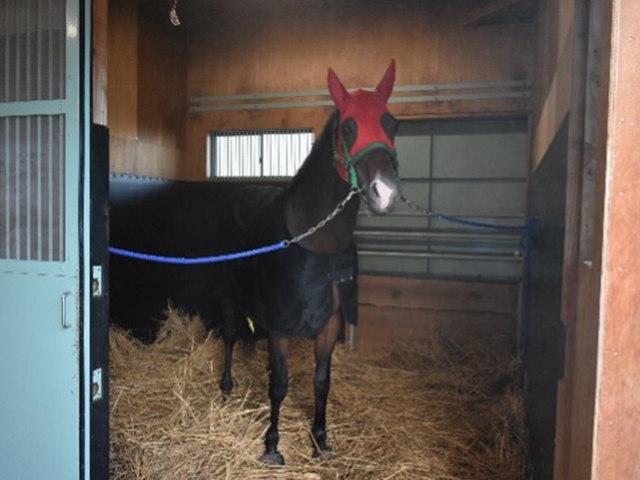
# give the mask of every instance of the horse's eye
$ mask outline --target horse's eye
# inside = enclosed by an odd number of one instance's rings
[[[356,122],[353,118],[349,118],[342,122],[341,128],[343,137],[346,143],[348,148],[351,149],[356,141],[358,131]]]
[[[399,122],[389,113],[384,113],[381,117],[380,121],[383,128],[387,134],[390,139],[393,140],[397,132],[399,126]]]

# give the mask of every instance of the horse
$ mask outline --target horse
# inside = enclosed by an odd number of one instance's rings
[[[346,321],[357,324],[357,254],[353,236],[361,195],[365,198],[369,209],[377,215],[390,212],[399,196],[398,167],[394,138],[398,123],[388,110],[386,103],[391,94],[395,77],[395,64],[393,60],[374,91],[360,89],[349,94],[331,67],[328,71],[329,92],[336,107],[308,156],[286,187],[251,186],[240,189],[230,196],[224,209],[221,224],[229,249],[254,248],[288,238],[296,238],[285,249],[228,263],[224,275],[223,339],[225,346],[224,372],[219,385],[223,393],[229,394],[233,386],[231,370],[233,350],[241,323],[247,324],[247,318],[266,330],[268,336],[270,423],[265,439],[265,452],[260,460],[265,463],[283,465],[285,460],[278,450],[279,435],[278,431],[279,411],[288,389],[287,355],[290,337],[314,337],[316,366],[314,380],[315,410],[312,432],[316,456],[332,455],[332,449],[327,445],[326,409],[330,386],[331,356]],[[321,228],[313,228],[329,216],[334,216]]]

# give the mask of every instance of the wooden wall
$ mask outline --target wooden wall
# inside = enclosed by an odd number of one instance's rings
[[[607,149],[601,149],[600,156],[607,168],[602,171],[604,206],[602,213],[603,235],[600,332],[598,358],[599,367],[596,388],[596,403],[593,474],[593,480],[640,478],[640,460],[637,453],[640,449],[640,328],[640,258],[638,254],[640,247],[638,219],[640,215],[640,137],[637,132],[640,121],[640,96],[637,85],[640,56],[637,33],[640,22],[640,3],[614,0],[611,11],[611,53],[602,57],[609,59],[604,70],[611,80],[604,83],[606,96],[610,103],[602,121],[608,133]]]
[[[356,340],[358,348],[365,350],[382,350],[392,348],[395,342],[421,344],[438,334],[461,345],[490,337],[499,339],[515,351],[516,342],[518,299],[518,286],[510,284],[489,284],[418,279],[359,276],[359,313],[360,323],[357,329]]]
[[[166,1],[109,0],[108,124],[111,132],[111,171],[183,179],[203,179],[206,173],[205,149],[207,132],[220,129],[313,127],[319,133],[332,109],[328,107],[194,113],[186,111],[190,96],[325,90],[328,66],[333,67],[348,88],[376,86],[392,58],[397,62],[396,85],[534,80],[535,26],[530,22],[476,25],[469,21],[478,6],[477,0],[396,0],[313,1],[281,0],[276,4],[259,0],[179,2],[180,28],[170,26]],[[434,328],[475,336],[486,331],[514,337],[516,328],[513,314],[502,311],[425,307],[409,308],[403,324],[393,328],[401,340],[408,335],[418,339]],[[529,114],[533,104],[532,99],[509,99],[393,104],[390,110],[400,118],[449,118]],[[362,305],[374,328],[363,328],[360,333],[371,342],[389,327],[389,314],[395,307],[374,304]],[[513,301],[513,287],[509,287],[509,298]]]
[[[110,171],[178,179],[186,177],[182,169],[186,155],[186,40],[184,31],[171,26],[167,20],[168,9],[164,1],[162,6],[154,2],[139,3],[129,0],[108,0],[108,126],[110,130]]]
[[[531,312],[527,337],[529,353],[525,367],[527,374],[527,409],[531,443],[532,474],[534,480],[549,480],[560,478],[557,467],[564,462],[568,463],[568,452],[557,449],[557,440],[562,437],[569,413],[558,407],[558,381],[566,377],[565,364],[565,328],[569,336],[574,334],[563,308],[563,280],[566,257],[566,224],[572,221],[571,213],[566,214],[567,204],[576,201],[567,190],[568,178],[577,185],[575,159],[569,161],[575,126],[584,117],[574,101],[574,62],[576,58],[576,32],[577,20],[575,7],[578,2],[571,0],[552,0],[542,3],[538,21],[535,106],[534,110],[529,198],[529,214],[537,218],[535,249],[532,254]]]
[[[541,2],[536,36],[537,42],[536,83],[535,104],[533,127],[534,132],[532,140],[532,170],[536,169],[552,142],[570,108],[571,96],[574,36],[575,2],[571,0],[551,0]]]
[[[392,58],[397,59],[397,85],[515,80],[532,80],[534,75],[534,23],[509,23],[475,26],[469,25],[469,19],[478,3],[474,0],[400,0],[393,2],[370,0],[306,2],[283,0],[275,4],[258,0],[211,2],[180,2],[178,9],[182,25],[176,28],[169,25],[167,1],[109,0],[108,108],[113,171],[154,175],[172,178],[201,179],[206,175],[206,136],[209,131],[227,128],[313,127],[319,133],[332,108],[302,108],[206,113],[187,113],[189,96],[320,90],[326,89],[327,68],[332,65],[347,87],[374,87]],[[394,104],[392,112],[403,118],[528,113],[532,107],[529,99]]]
[[[590,0],[582,29],[586,33],[585,64],[574,69],[574,97],[582,100],[582,117],[576,116],[583,135],[570,135],[569,145],[579,166],[569,175],[567,187],[567,242],[565,248],[565,280],[563,286],[563,317],[567,326],[565,376],[559,388],[556,479],[595,480],[640,478],[640,461],[637,456],[640,434],[638,399],[640,395],[640,335],[637,327],[639,284],[637,219],[640,215],[638,192],[640,138],[637,131],[640,98],[636,86],[640,59],[636,42],[637,25],[640,20],[640,5],[636,2]]]
[[[565,212],[567,169],[568,132],[568,113],[531,177],[529,185],[529,215],[537,219],[534,246],[531,256],[531,281],[529,315],[524,340],[526,353],[525,364],[527,375],[527,392],[526,403],[530,434],[530,449],[534,480],[549,480],[553,479],[556,430],[556,412],[557,382],[563,375],[564,347],[564,325],[561,319],[561,301],[563,277],[563,249],[565,230]]]
[[[367,1],[363,0],[308,2],[285,0],[274,3],[252,0],[244,2],[212,2],[186,13],[183,24],[189,33],[188,96],[326,90],[327,67],[332,66],[347,87],[375,87],[393,57],[397,63],[397,85],[533,79],[534,32],[532,23],[483,26],[463,26],[477,2],[470,0],[441,1],[429,0]],[[204,177],[206,135],[208,131],[226,128],[312,127],[320,132],[332,108],[314,107],[276,110],[194,113],[188,114],[188,143],[190,170],[193,177]],[[401,117],[459,116],[511,112],[526,112],[530,106],[528,101],[516,100],[394,104],[391,111]]]
[[[305,2],[284,0],[276,4],[252,0],[245,2],[216,2],[185,10],[182,22],[188,30],[188,75],[187,96],[326,90],[327,67],[332,66],[347,88],[376,86],[392,58],[397,62],[396,85],[532,80],[534,75],[534,25],[529,23],[467,26],[466,22],[477,3],[472,0],[439,1],[431,0],[399,0],[394,2],[371,0]],[[515,305],[517,297],[514,286],[504,286],[501,291],[510,307],[498,311],[504,298],[486,286],[484,290],[478,285],[393,279],[379,279],[387,288],[379,288],[373,279],[364,278],[361,284],[361,325],[358,329],[358,344],[366,348],[388,347],[390,337],[402,341],[421,341],[437,330],[462,341],[489,335],[501,335],[513,343],[516,333]],[[206,134],[220,129],[312,127],[320,133],[332,108],[302,108],[189,113],[187,123],[189,178],[205,177]],[[392,104],[389,109],[400,118],[420,118],[482,116],[529,113],[532,103],[528,100],[481,101]],[[454,299],[478,293],[481,298],[493,307],[479,308],[480,301],[461,306]],[[407,307],[410,292],[432,301]],[[390,292],[407,292],[393,302],[381,305]],[[439,295],[450,301],[438,305]]]
[[[138,70],[138,17],[137,5],[127,0],[110,0],[108,6],[108,108],[108,125],[111,135],[120,138],[137,139],[137,124],[138,112],[137,108],[138,80],[137,76]]]
[[[205,177],[206,132],[226,128],[314,127],[319,132],[331,108],[302,108],[191,114],[186,110],[189,96],[320,90],[325,88],[327,66],[333,66],[347,87],[374,87],[392,57],[398,62],[397,85],[536,79],[534,100],[497,100],[393,105],[390,110],[401,118],[484,116],[532,112],[531,212],[539,214],[531,316],[531,355],[553,359],[552,375],[543,364],[531,363],[530,378],[541,380],[528,402],[541,398],[534,428],[539,426],[535,479],[635,478],[639,474],[632,442],[638,434],[637,397],[637,329],[633,330],[635,310],[630,299],[638,285],[630,238],[636,238],[633,194],[638,176],[634,153],[638,151],[633,90],[637,64],[633,21],[638,19],[637,3],[618,0],[541,0],[537,26],[529,23],[470,26],[468,16],[479,2],[472,0],[321,1],[279,0],[277,4],[258,0],[211,2],[179,2],[182,25],[178,31],[168,32],[167,2],[143,2],[139,8],[133,0],[109,0],[108,73],[108,123],[111,130],[112,171],[197,179]],[[381,318],[378,332],[359,330],[373,342],[380,331],[406,338],[439,324],[437,309],[409,307],[397,328],[389,326],[398,306],[383,305],[363,291],[363,311],[372,318]],[[603,46],[592,49],[591,40],[600,35]],[[556,375],[561,376],[554,405]],[[613,26],[614,56],[609,55]],[[376,284],[365,280],[368,289],[375,292]],[[609,97],[616,108],[609,112]],[[609,84],[609,71],[616,81]]]
[[[556,380],[548,373],[556,371],[544,363],[531,363],[530,378],[542,379],[544,386],[532,385],[528,400],[537,407],[532,423],[532,451],[534,463],[534,479],[587,480],[594,478],[594,467],[600,458],[610,457],[610,453],[594,450],[597,385],[601,339],[601,286],[606,246],[603,241],[607,163],[608,126],[607,122],[611,23],[609,0],[552,0],[545,3],[541,13],[538,52],[538,75],[539,81],[532,152],[531,205],[544,204],[548,212],[562,210],[564,219],[560,226],[564,244],[544,242],[549,227],[558,228],[557,214],[542,214],[539,223],[542,242],[537,248],[539,257],[548,261],[555,259],[553,270],[563,274],[556,282],[562,297],[534,297],[545,313],[532,317],[532,326],[540,335],[530,337],[540,344],[541,356],[555,357],[559,348],[564,358],[557,390],[556,412],[551,411],[556,390],[552,384]],[[544,179],[544,183],[564,182],[566,186],[563,194],[535,187],[537,178]],[[550,469],[550,449],[555,449],[554,469]],[[600,478],[634,478],[631,474],[606,476]],[[557,143],[562,143],[565,153],[557,154]],[[538,445],[534,440],[536,430],[542,440]],[[536,287],[545,288],[544,280],[538,280]],[[545,178],[553,170],[552,179]]]

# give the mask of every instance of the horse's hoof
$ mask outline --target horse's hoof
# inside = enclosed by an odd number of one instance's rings
[[[233,384],[232,380],[226,381],[223,379],[220,383],[220,389],[222,393],[222,394],[227,395],[231,394],[233,388]]]
[[[260,458],[260,462],[271,465],[285,465],[284,458],[279,452],[272,452],[270,453],[266,453]]]
[[[333,450],[329,447],[325,447],[321,449],[316,448],[313,454],[313,458],[331,459],[336,457],[336,455]]]

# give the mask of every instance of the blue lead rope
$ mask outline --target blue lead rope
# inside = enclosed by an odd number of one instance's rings
[[[524,225],[512,226],[492,224],[462,219],[454,216],[439,213],[435,213],[434,216],[441,219],[451,222],[475,227],[500,230],[518,230],[522,231],[528,228],[528,225]]]
[[[140,260],[160,263],[186,265],[203,264],[227,261],[253,256],[270,252],[288,247],[289,242],[285,241],[263,247],[241,252],[205,257],[188,258],[178,257],[171,257],[147,254],[130,251],[114,247],[109,248],[110,253]]]

